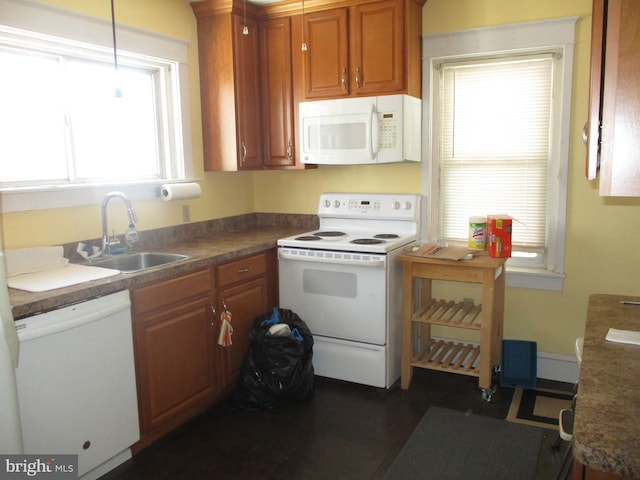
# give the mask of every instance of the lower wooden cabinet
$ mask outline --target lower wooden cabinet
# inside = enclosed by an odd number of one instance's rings
[[[225,306],[232,315],[232,324],[233,328],[232,345],[224,347],[226,363],[224,382],[224,388],[234,387],[238,380],[242,363],[249,347],[249,338],[253,321],[258,316],[268,311],[275,305],[271,287],[270,258],[276,253],[270,251],[236,260],[216,267],[216,281],[218,288],[216,307],[221,313]]]
[[[220,391],[223,366],[214,341],[213,288],[213,276],[210,268],[200,270],[132,289],[133,328],[139,410],[142,438],[140,444],[144,446],[208,406],[216,393]]]
[[[585,466],[577,460],[574,460],[571,480],[633,480],[631,477],[623,476],[611,473],[601,471]]]
[[[132,449],[135,453],[207,408],[214,402],[232,392],[238,380],[242,363],[249,347],[249,340],[253,319],[277,305],[277,252],[273,249],[268,251],[143,285],[131,290],[133,327],[141,439]],[[232,345],[220,346],[218,340],[221,324],[220,316],[225,307],[232,315]]]

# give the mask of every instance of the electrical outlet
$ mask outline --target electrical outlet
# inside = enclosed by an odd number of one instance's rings
[[[183,205],[182,208],[182,221],[185,222],[189,222],[190,220],[190,210],[189,205]]]

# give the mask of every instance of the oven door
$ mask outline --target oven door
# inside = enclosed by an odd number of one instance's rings
[[[295,311],[308,326],[314,336],[321,336],[379,345],[386,345],[386,313],[387,298],[386,271],[387,259],[385,255],[309,250],[290,248],[279,248],[279,291],[281,307]]]

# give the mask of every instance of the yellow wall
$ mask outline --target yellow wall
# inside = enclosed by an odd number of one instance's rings
[[[591,12],[591,0],[429,0],[423,10],[424,34],[437,33],[461,29],[578,15],[576,35],[570,151],[569,188],[566,242],[566,282],[562,293],[510,288],[506,295],[505,338],[519,338],[537,341],[539,351],[569,355],[573,355],[573,339],[583,333],[587,299],[591,293],[614,293],[640,295],[640,243],[640,199],[609,199],[598,196],[597,182],[589,182],[583,177],[585,149],[581,141],[581,131],[587,115]],[[315,214],[319,194],[324,191],[419,192],[421,187],[421,165],[410,164],[346,167],[321,166],[318,170],[244,173],[203,173],[195,20],[187,0],[116,0],[116,14],[118,21],[189,40],[193,136],[196,170],[204,178],[202,198],[190,201],[193,222],[254,211]],[[98,205],[89,207],[4,215],[2,224],[5,246],[12,248],[37,244],[53,244],[100,236]],[[148,201],[136,206],[144,229],[181,223],[180,204],[166,204],[159,201]],[[48,3],[103,17],[109,17],[109,0],[45,0]],[[454,285],[443,285],[437,293],[450,298],[469,296],[467,290]]]

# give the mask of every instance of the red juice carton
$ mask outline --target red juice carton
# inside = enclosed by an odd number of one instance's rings
[[[487,240],[489,256],[495,258],[506,258],[511,257],[512,251],[512,218],[507,215],[487,215]]]

